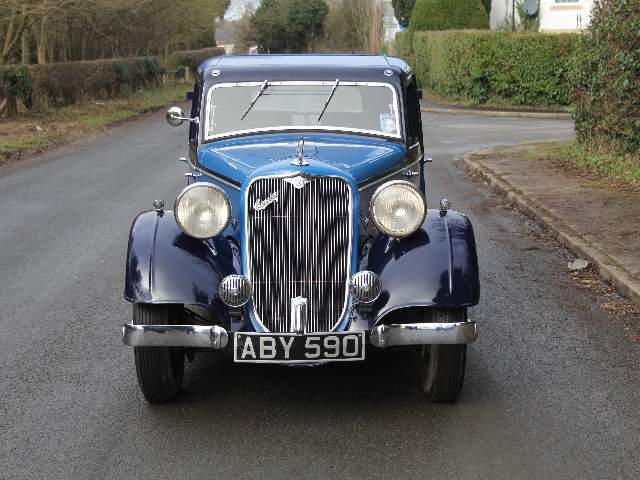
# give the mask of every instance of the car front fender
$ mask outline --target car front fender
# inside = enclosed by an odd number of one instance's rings
[[[381,297],[374,303],[372,314],[373,324],[382,323],[385,316],[399,309],[415,307],[450,308],[463,308],[475,305],[479,302],[480,290],[478,262],[474,234],[471,223],[466,216],[451,210],[441,215],[438,210],[429,210],[423,226],[414,234],[404,239],[390,241],[386,235],[379,235],[374,241],[368,253],[362,260],[361,269],[370,270],[378,274],[382,282],[383,290]]]
[[[183,232],[177,224],[172,211],[148,211],[142,213],[134,220],[129,237],[125,279],[125,298],[132,303],[172,303],[202,306],[224,319],[228,313],[228,309],[220,300],[218,294],[219,283],[225,276],[237,273],[239,263],[237,249],[226,239],[217,237],[207,242],[190,237]]]

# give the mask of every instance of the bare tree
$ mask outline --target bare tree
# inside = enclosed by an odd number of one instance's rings
[[[346,52],[379,53],[382,41],[382,13],[379,0],[333,0],[330,4],[330,9],[325,27],[326,34],[325,43],[323,47],[326,50]]]
[[[230,0],[0,0],[0,65],[16,59],[25,63],[29,62],[34,51],[37,63],[72,60],[166,53],[176,49],[209,46],[215,43],[215,19],[223,15]]]

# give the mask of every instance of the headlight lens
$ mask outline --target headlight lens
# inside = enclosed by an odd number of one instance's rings
[[[224,230],[229,222],[231,213],[231,207],[229,199],[223,190],[214,185],[206,183],[194,183],[183,190],[177,197],[174,210],[177,223],[184,232],[190,236],[200,239],[207,239],[215,236]]]
[[[422,192],[409,182],[401,181],[391,181],[378,188],[372,197],[370,210],[372,219],[379,230],[389,236],[401,238],[413,234],[422,224],[426,214],[427,206]]]

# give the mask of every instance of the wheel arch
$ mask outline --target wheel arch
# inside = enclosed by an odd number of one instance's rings
[[[132,225],[129,238],[126,264],[124,296],[126,300],[133,303],[197,305],[206,308],[222,318],[228,316],[228,310],[217,295],[220,282],[224,277],[235,273],[239,264],[238,251],[230,240],[218,237],[207,242],[190,237],[181,230],[176,222],[172,211],[146,211],[137,216]]]
[[[371,316],[373,325],[385,323],[390,315],[395,316],[414,308],[431,308],[454,309],[471,307],[479,302],[480,294],[479,269],[473,227],[467,217],[455,211],[450,211],[443,215],[437,210],[429,210],[423,226],[415,234],[403,239],[390,241],[386,235],[379,235],[374,241],[368,254],[361,263],[361,269],[371,270],[380,276],[383,287],[383,292],[380,298],[374,305]]]

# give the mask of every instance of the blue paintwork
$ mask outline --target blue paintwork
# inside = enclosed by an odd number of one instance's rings
[[[384,321],[392,311],[409,307],[461,308],[478,304],[480,292],[476,249],[472,225],[466,217],[452,210],[442,217],[437,210],[430,210],[422,228],[409,237],[392,243],[375,229],[373,223],[361,223],[362,217],[368,217],[369,201],[374,190],[385,181],[405,178],[402,173],[408,167],[421,173],[410,180],[425,192],[424,162],[417,163],[422,157],[422,137],[417,104],[407,108],[407,91],[415,92],[415,79],[409,77],[410,69],[403,60],[387,56],[319,55],[267,55],[244,57],[220,57],[209,60],[199,67],[192,111],[193,116],[201,115],[202,96],[212,84],[221,82],[269,80],[331,80],[387,82],[393,85],[399,95],[404,138],[396,140],[350,133],[299,132],[253,134],[199,144],[198,124],[191,123],[189,136],[190,157],[195,166],[192,172],[201,174],[197,181],[215,183],[226,192],[232,204],[232,216],[238,221],[230,223],[223,233],[212,240],[217,254],[204,242],[189,237],[179,229],[171,212],[143,212],[134,222],[130,235],[125,284],[125,296],[130,302],[196,304],[207,308],[221,321],[227,320],[229,312],[217,295],[220,280],[227,275],[246,272],[246,248],[244,232],[244,193],[252,179],[263,176],[281,176],[299,174],[342,177],[351,185],[354,204],[352,258],[352,273],[366,268],[380,274],[385,291],[370,313],[370,325]],[[310,164],[303,167],[292,165],[300,136],[305,138],[305,159]],[[261,329],[252,317],[249,303],[249,323],[240,328]],[[410,124],[419,136],[404,130],[406,120],[413,118]],[[345,316],[338,330],[349,329],[349,320]],[[362,248],[366,243],[370,248],[364,258]],[[420,148],[407,148],[418,141]],[[211,75],[212,70],[219,70],[219,76]]]
[[[379,138],[344,134],[315,134],[286,133],[282,134],[264,134],[232,138],[202,145],[197,154],[198,164],[206,170],[222,176],[238,186],[259,169],[265,172],[273,171],[273,166],[278,165],[279,171],[292,171],[290,163],[295,157],[298,140],[303,137],[305,141],[304,153],[307,160],[331,166],[353,179],[357,183],[361,183],[400,167],[405,162],[406,150],[405,145],[397,141]]]
[[[372,315],[373,323],[383,322],[385,316],[397,309],[417,306],[447,308],[469,307],[478,304],[480,295],[478,262],[473,229],[468,217],[452,210],[441,216],[438,210],[430,209],[422,228],[412,235],[397,242],[388,243],[388,237],[380,234],[375,240],[367,257],[362,260],[361,269],[371,270],[380,276],[384,290],[379,300],[375,303]]]
[[[161,215],[152,210],[140,214],[133,222],[129,240],[125,279],[125,298],[132,303],[173,303],[197,305],[207,308],[219,318],[223,319],[228,316],[228,309],[218,298],[218,287],[221,279],[228,275],[237,273],[239,262],[234,256],[233,249],[227,240],[218,236],[213,242],[217,254],[214,255],[212,248],[206,243],[188,236],[179,228],[171,211],[164,211]]]

